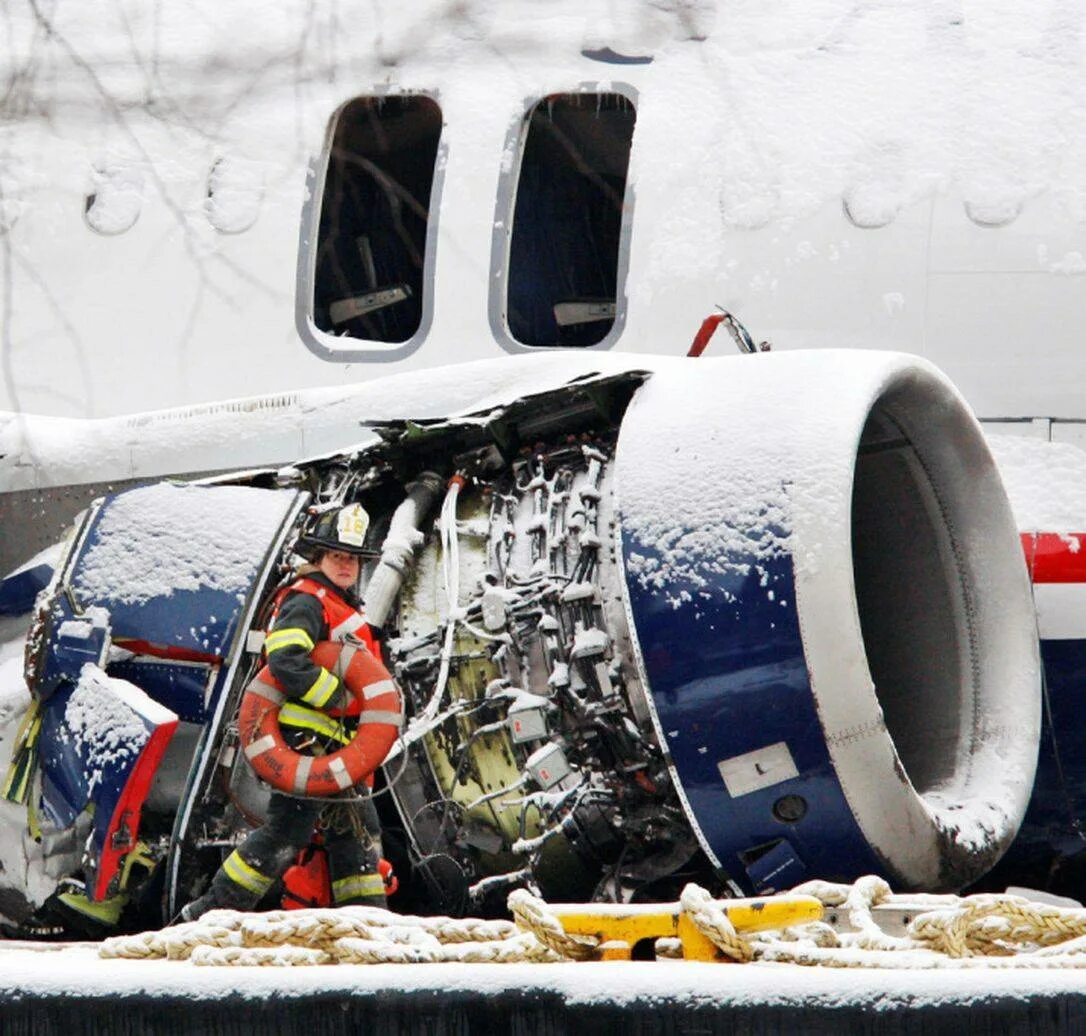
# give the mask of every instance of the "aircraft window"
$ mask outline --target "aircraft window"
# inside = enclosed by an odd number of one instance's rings
[[[130,229],[138,219],[142,203],[143,175],[135,168],[123,166],[99,166],[94,169],[92,187],[84,199],[84,219],[88,226],[97,233],[109,236],[120,234]]]
[[[441,108],[428,96],[358,97],[340,111],[332,137],[321,204],[313,278],[313,321],[320,332],[383,343],[404,343],[418,332],[424,316],[424,280],[428,221],[442,124]]]
[[[586,347],[601,343],[613,329],[619,314],[628,228],[627,176],[636,112],[631,99],[620,93],[553,94],[536,104],[527,116],[521,136],[522,148],[508,249],[505,321],[509,335],[522,345]]]
[[[264,191],[262,174],[259,168],[252,163],[232,158],[218,158],[212,165],[208,176],[205,209],[208,220],[215,229],[224,234],[237,234],[249,229],[255,222],[259,213]]]

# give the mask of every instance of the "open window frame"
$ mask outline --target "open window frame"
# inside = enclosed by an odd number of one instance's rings
[[[437,91],[377,88],[350,99],[339,107],[329,121],[321,153],[308,168],[306,198],[301,217],[296,282],[296,328],[305,346],[321,359],[332,362],[396,362],[414,353],[427,337],[433,318],[436,253],[439,216],[447,154],[444,130],[444,116]],[[418,287],[420,309],[418,323],[405,340],[384,340],[334,332],[327,317],[318,318],[318,270],[322,246],[322,218],[330,201],[326,195],[340,121],[352,106],[363,105],[367,102],[406,101],[421,99],[435,106],[439,122],[423,239],[423,258]],[[396,290],[396,285],[373,284],[370,288],[373,295]]]
[[[579,351],[611,349],[624,330],[627,310],[626,286],[636,190],[629,174],[639,97],[636,89],[625,83],[583,82],[568,90],[526,98],[523,113],[511,127],[506,140],[505,153],[514,157],[500,177],[493,223],[488,314],[493,336],[507,352],[518,354],[556,348]],[[535,112],[550,101],[564,102],[571,98],[583,99],[586,105],[599,98],[618,98],[630,107],[629,145],[624,156],[620,222],[615,256],[613,314],[609,328],[595,342],[525,341],[518,337],[510,319],[510,287],[521,274],[511,269],[519,197],[527,147]],[[594,302],[586,300],[573,305],[590,309]],[[552,303],[566,305],[562,300],[552,299]]]

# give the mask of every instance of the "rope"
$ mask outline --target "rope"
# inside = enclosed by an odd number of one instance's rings
[[[189,959],[196,965],[237,966],[301,966],[334,963],[334,959],[330,954],[320,951],[291,946],[282,948],[226,947],[199,946],[193,950]]]
[[[710,939],[724,955],[733,960],[744,963],[754,959],[754,950],[750,943],[739,935],[723,910],[705,889],[693,884],[688,884],[681,893],[680,904],[700,933]]]
[[[344,939],[339,945],[341,963],[384,963],[394,959],[402,963],[429,962],[511,963],[524,961],[547,963],[560,961],[565,958],[539,943],[531,933],[521,933],[503,941],[442,944],[435,940],[433,944],[410,944],[391,947],[386,943],[357,939]]]
[[[201,919],[156,931],[104,940],[98,954],[104,958],[189,960],[197,965],[247,966],[306,966],[338,963],[513,962],[551,962],[566,959],[511,921],[401,915],[379,908],[355,906],[342,908],[283,911],[254,914],[223,910],[211,911]]]
[[[848,885],[817,881],[798,886],[792,893],[813,896],[848,920],[837,929],[821,921],[744,935],[736,932],[725,911],[726,901],[715,900],[705,888],[687,884],[677,905],[697,930],[732,961],[767,961],[836,968],[1086,968],[1086,909],[1052,906],[1009,895],[984,894],[971,896],[894,895],[884,880],[870,875]],[[226,910],[211,911],[198,920],[155,931],[109,939],[98,950],[103,958],[188,960],[200,966],[310,966],[335,964],[473,962],[547,962],[598,959],[601,954],[599,938],[566,933],[560,919],[542,899],[520,888],[507,899],[513,921],[398,915],[384,909],[362,906],[249,914]],[[904,935],[893,935],[880,928],[876,916],[878,907],[896,907],[914,915]],[[669,938],[657,940],[658,956],[682,956],[680,940]]]
[[[1015,896],[989,894],[969,897],[957,911],[936,911],[919,916],[910,927],[912,934],[933,949],[956,958],[984,955],[1008,956],[1023,951],[1052,956],[1055,949],[1061,954],[1086,953],[1086,912],[1037,903]]]
[[[576,960],[592,960],[597,958],[599,940],[593,937],[566,934],[560,920],[548,909],[544,901],[523,889],[512,891],[508,898],[508,905],[518,926],[532,933],[539,942],[564,958]]]
[[[176,960],[189,958],[194,949],[201,946],[226,947],[242,945],[239,930],[245,915],[232,911],[217,910],[207,913],[198,921],[184,923],[158,931],[141,933],[104,940],[99,949],[99,955],[106,958],[148,959],[161,958]]]
[[[1005,894],[981,894],[965,897],[949,895],[893,895],[886,882],[869,875],[848,886],[818,881],[796,887],[792,893],[816,896],[827,907],[844,907],[852,931],[838,932],[819,922],[778,933],[758,933],[751,937],[756,959],[833,967],[956,968],[1086,968],[1086,909],[1057,907]],[[917,912],[903,936],[893,936],[881,930],[871,911],[879,904]]]

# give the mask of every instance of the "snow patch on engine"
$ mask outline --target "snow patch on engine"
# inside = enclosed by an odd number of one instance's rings
[[[160,484],[130,491],[113,499],[97,528],[97,540],[88,547],[74,580],[75,590],[92,598],[132,604],[172,595],[175,591],[209,589],[233,593],[246,592],[282,520],[287,501],[274,493],[245,487],[205,487],[186,485]]]
[[[150,712],[159,717],[159,722],[173,718],[173,713],[155,703],[137,688],[125,681],[109,677],[99,668],[89,664],[83,667],[79,681],[65,709],[65,725],[74,738],[88,777],[88,791],[91,795],[109,772],[121,768],[140,753],[149,740],[150,734],[140,714]]]
[[[108,634],[110,630],[110,616],[107,609],[96,606],[91,606],[86,608],[81,617],[77,619],[70,619],[61,623],[57,631],[58,637],[64,639],[89,640],[97,629],[104,630]]]
[[[684,478],[697,479],[706,492],[699,493],[693,509],[678,513],[667,505],[667,493],[657,493],[658,508],[638,509],[638,518],[629,523],[629,528],[641,542],[653,544],[659,556],[651,558],[632,549],[628,556],[628,569],[643,585],[663,589],[679,579],[699,588],[707,585],[706,573],[749,574],[752,559],[767,559],[787,551],[790,537],[789,492],[772,471],[765,468],[734,471],[723,483],[704,479],[706,460],[722,456],[716,436],[708,436],[705,450],[685,451],[678,447],[656,450],[649,462],[635,474],[638,484],[634,492],[647,494],[641,499],[653,499],[653,484],[661,485]]]
[[[816,516],[827,529],[848,519],[848,474],[853,463],[845,413],[828,400],[852,392],[864,393],[884,375],[886,359],[818,361],[794,354],[765,354],[710,371],[709,364],[657,371],[636,396],[623,423],[618,455],[620,507],[629,574],[644,587],[667,593],[674,608],[694,601],[698,592],[753,573],[770,593],[770,577],[765,565],[783,555],[792,555],[797,566],[817,567],[819,543],[795,543],[796,515]]]

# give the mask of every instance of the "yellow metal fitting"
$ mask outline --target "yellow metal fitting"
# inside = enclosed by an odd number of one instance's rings
[[[601,960],[630,960],[635,947],[644,941],[670,937],[679,937],[685,960],[710,961],[725,959],[714,943],[700,932],[678,903],[658,904],[552,904],[547,907],[561,922],[566,934],[592,936],[601,940]],[[761,898],[725,900],[717,902],[738,933],[783,928],[820,920],[823,913],[823,905],[814,896],[785,896]]]

